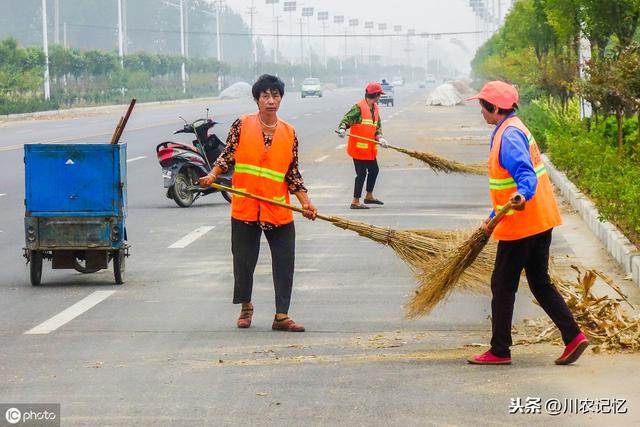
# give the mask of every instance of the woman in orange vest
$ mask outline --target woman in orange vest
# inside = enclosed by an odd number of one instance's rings
[[[365,98],[354,105],[350,111],[345,114],[339,126],[338,135],[343,138],[346,134],[346,130],[350,128],[350,132],[347,147],[347,153],[353,158],[356,174],[353,198],[350,209],[370,209],[360,203],[363,188],[366,178],[366,194],[364,200],[364,204],[372,204],[383,205],[384,203],[374,197],[373,192],[379,170],[377,159],[377,143],[358,138],[358,136],[370,140],[376,140],[386,148],[387,142],[382,136],[381,125],[378,103],[384,93],[380,84],[374,82],[367,85],[365,92]]]
[[[198,181],[202,187],[208,186],[231,166],[235,166],[232,182],[233,187],[254,194],[278,201],[289,203],[289,193],[294,194],[302,207],[304,217],[314,220],[318,212],[309,199],[298,166],[298,142],[295,130],[292,126],[279,118],[277,114],[284,92],[284,84],[278,77],[266,74],[259,77],[252,88],[252,94],[258,106],[258,112],[243,116],[234,122],[229,132],[226,148],[214,164],[211,173]],[[258,259],[261,236],[263,231],[271,249],[276,311],[271,329],[302,333],[306,328],[288,317],[293,282],[295,249],[295,232],[292,210],[233,194],[232,199],[231,228],[234,280],[234,291],[233,304],[243,304],[237,323],[238,328],[250,328],[254,308],[252,302],[253,275]]]
[[[519,96],[515,87],[500,81],[487,82],[478,94],[470,98],[479,100],[483,117],[487,123],[496,126],[492,135],[489,158],[489,183],[493,210],[482,226],[484,232],[499,241],[491,282],[492,298],[492,335],[490,351],[467,359],[470,364],[511,364],[511,331],[515,297],[521,273],[524,268],[531,291],[538,302],[559,329],[566,347],[563,353],[554,363],[561,365],[571,364],[577,360],[589,344],[587,338],[580,330],[565,301],[551,282],[548,273],[549,250],[553,228],[561,224],[561,218],[554,196],[551,184],[534,138],[515,113]],[[508,202],[513,203],[513,209],[492,229],[487,228],[490,218]]]

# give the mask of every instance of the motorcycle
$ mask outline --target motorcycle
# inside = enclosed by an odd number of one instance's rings
[[[227,192],[211,188],[200,188],[194,185],[200,177],[207,175],[212,170],[212,165],[227,145],[213,133],[209,134],[209,130],[219,123],[209,118],[207,108],[207,118],[197,120],[189,124],[184,118],[180,117],[185,123],[182,129],[175,130],[172,134],[189,133],[196,135],[196,139],[192,141],[192,146],[171,141],[163,142],[156,147],[156,155],[162,169],[167,198],[173,199],[179,207],[190,207],[195,200],[202,196],[219,192],[227,202],[231,203],[231,195]],[[217,178],[216,183],[227,186],[231,186],[231,177],[233,173],[233,167]]]

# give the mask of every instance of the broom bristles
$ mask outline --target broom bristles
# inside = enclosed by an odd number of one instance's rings
[[[415,319],[431,312],[436,305],[447,298],[458,282],[466,272],[467,268],[472,265],[489,240],[482,230],[477,230],[464,244],[458,247],[450,258],[442,259],[440,263],[434,266],[432,272],[425,272],[419,276],[419,285],[410,301],[405,306],[405,317],[409,319]],[[488,274],[478,279],[483,279],[486,286]],[[489,275],[493,265],[488,269]]]
[[[392,147],[396,150],[422,161],[431,167],[434,171],[439,172],[439,171],[447,173],[457,172],[462,173],[482,175],[487,175],[488,172],[487,165],[483,164],[466,164],[452,160],[446,159],[431,153],[405,149],[398,147]]]
[[[421,283],[456,247],[470,235],[469,231],[412,230],[397,230],[380,227],[357,221],[351,221],[337,217],[332,217],[331,221],[334,226],[355,232],[362,236],[391,247],[402,260],[408,264]],[[467,266],[468,268],[458,276],[461,285],[464,290],[476,292],[482,291],[486,292],[486,284],[493,268],[495,257],[495,245],[491,245],[491,250],[482,253],[476,262]]]

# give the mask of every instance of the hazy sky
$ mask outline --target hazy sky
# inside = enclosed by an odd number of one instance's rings
[[[311,0],[297,1],[297,11],[292,14],[293,26],[290,25],[289,13],[283,11],[284,0],[275,5],[276,14],[282,18],[279,32],[299,34],[301,28],[295,23],[300,17],[300,10],[303,6],[314,7],[314,17],[310,19],[311,27],[304,26],[304,33],[321,34],[322,28],[317,18],[317,11],[329,11],[329,20],[326,29],[327,34],[344,33],[339,24],[333,24],[334,15],[344,15],[346,20],[356,17],[360,21],[357,30],[349,29],[350,33],[368,34],[369,30],[364,29],[364,21],[374,21],[376,34],[379,23],[386,23],[388,27],[387,32],[392,33],[392,25],[402,25],[403,35],[409,29],[415,29],[416,33],[461,32],[477,30],[475,16],[467,0]],[[458,35],[430,41],[428,49],[426,39],[416,38],[412,40],[412,54],[417,62],[425,60],[427,48],[431,56],[438,55],[462,68],[468,69],[468,64],[480,40],[474,35]],[[247,24],[249,20],[248,11],[252,3],[258,12],[254,17],[254,33],[273,33],[272,4],[266,4],[266,0],[226,0],[227,5],[243,15]],[[394,52],[399,55],[404,55],[406,38],[391,40],[387,39],[377,39],[373,44],[374,54],[386,55]],[[294,55],[297,41],[283,37],[280,41],[280,50],[286,55]],[[327,39],[327,55],[337,54],[343,50],[343,42],[336,39]],[[349,40],[352,49],[358,49],[364,54],[368,53],[369,43],[366,38]],[[503,16],[512,0],[484,0],[488,5],[492,2],[497,10],[500,1]],[[261,37],[268,50],[273,48],[274,43],[272,37]],[[321,49],[321,39],[315,39],[316,51]],[[464,49],[451,40],[453,37],[464,45]]]

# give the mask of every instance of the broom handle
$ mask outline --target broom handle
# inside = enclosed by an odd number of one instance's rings
[[[275,205],[294,211],[301,213],[303,212],[303,209],[297,206],[293,205],[256,195],[236,189],[219,184],[215,183],[210,184],[210,187],[223,191],[229,192],[237,195],[261,201]],[[316,218],[318,218],[330,222],[336,222],[337,220],[335,217],[316,214]]]
[[[512,208],[512,204],[513,203],[509,202],[503,206],[489,222],[486,226],[491,230],[492,230]],[[516,202],[520,202],[522,196],[518,195],[516,198]]]
[[[351,133],[347,133],[346,136],[352,137],[363,140],[368,142],[372,142],[378,145],[385,146],[378,141],[375,140],[355,135]],[[387,144],[386,147],[387,148],[398,150],[401,148],[390,144]],[[333,131],[338,134],[339,134],[338,130]]]

